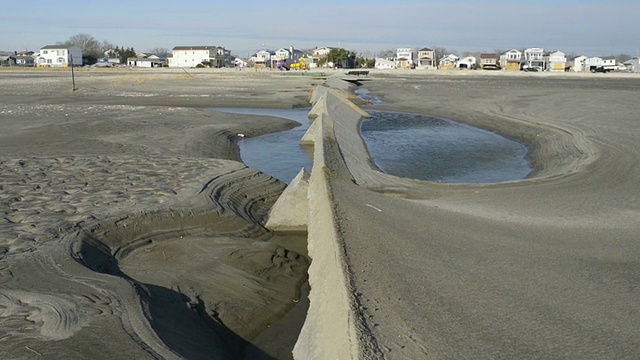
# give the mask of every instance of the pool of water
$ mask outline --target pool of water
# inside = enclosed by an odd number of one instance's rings
[[[425,115],[380,111],[370,111],[371,118],[361,122],[361,132],[373,160],[382,171],[398,176],[445,183],[484,183],[501,182],[525,178],[532,170],[526,158],[527,150],[523,145],[494,133],[445,119]]]
[[[424,115],[381,111],[368,111],[372,117],[362,122],[361,132],[373,160],[382,171],[397,176],[444,183],[482,183],[501,182],[525,178],[532,170],[526,159],[527,149],[521,144],[494,133],[444,119]],[[241,158],[248,165],[288,183],[295,177],[302,167],[312,170],[312,148],[299,146],[299,142],[311,123],[307,116],[310,108],[298,109],[214,109],[218,111],[246,114],[275,116],[300,122],[300,126],[287,131],[240,140]]]
[[[282,109],[261,109],[239,108],[214,108],[215,111],[254,115],[264,115],[278,117],[296,121],[302,125],[286,131],[264,135],[257,137],[239,140],[240,154],[243,162],[250,167],[257,169],[288,184],[299,172],[303,167],[311,170],[313,157],[312,148],[299,146],[299,142],[311,124],[311,120],[307,119],[310,108]]]

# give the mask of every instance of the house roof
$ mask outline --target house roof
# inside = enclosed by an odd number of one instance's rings
[[[493,53],[484,53],[479,56],[482,58],[488,59],[492,58],[497,59],[498,57],[498,55]]]
[[[42,46],[41,50],[44,49],[44,50],[51,49],[67,49],[67,50],[75,47],[76,48],[78,47],[71,45],[47,45],[43,47]]]
[[[177,51],[184,50],[216,50],[222,47],[217,46],[177,46],[172,49],[173,50],[179,50]]]
[[[417,50],[419,51],[434,51],[431,49],[426,47],[424,48]]]

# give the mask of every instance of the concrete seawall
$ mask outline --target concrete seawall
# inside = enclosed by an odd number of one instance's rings
[[[357,310],[358,305],[353,292],[345,257],[343,240],[336,225],[329,178],[341,177],[348,180],[352,179],[337,142],[336,132],[344,128],[343,122],[353,123],[356,129],[360,119],[369,116],[345,98],[325,87],[320,86],[315,89],[312,97],[313,107],[309,117],[316,119],[304,138],[304,142],[314,144],[314,163],[309,179],[307,199],[308,203],[308,249],[312,262],[309,272],[310,294],[310,306],[305,323],[294,349],[294,358],[299,359],[356,359],[367,357],[362,355],[363,343],[370,343]]]

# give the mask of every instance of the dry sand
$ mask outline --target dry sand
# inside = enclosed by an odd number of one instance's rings
[[[213,107],[279,107],[307,106],[308,91],[319,81],[309,77],[286,77],[276,73],[208,71],[77,71],[76,76],[77,91],[71,91],[70,71],[0,71],[0,84],[4,90],[0,104],[0,353],[4,359],[43,358],[203,358],[240,358],[244,345],[280,318],[298,301],[308,265],[303,235],[284,241],[262,227],[268,211],[286,185],[241,163],[234,139],[237,132],[250,136],[292,128],[296,123],[281,119],[218,113],[206,109]],[[268,355],[254,348],[253,353]]]
[[[391,177],[371,171],[363,155],[350,147],[354,142],[350,129],[342,128],[334,134],[340,144],[350,173],[332,175],[331,194],[338,217],[338,228],[346,254],[350,289],[355,296],[354,308],[359,326],[364,358],[411,359],[636,359],[640,357],[640,287],[640,244],[640,137],[639,75],[603,76],[599,74],[516,74],[472,72],[456,72],[418,75],[414,72],[373,73],[363,86],[387,103],[376,108],[441,116],[496,131],[529,145],[529,158],[536,170],[529,179],[500,184],[472,185],[445,185]]]

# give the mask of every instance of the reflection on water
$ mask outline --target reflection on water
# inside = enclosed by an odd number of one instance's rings
[[[505,138],[494,133],[444,119],[422,115],[381,111],[370,111],[371,119],[362,122],[361,131],[372,158],[378,167],[384,172],[398,176],[445,183],[484,183],[510,181],[525,178],[532,170],[525,158],[527,150],[522,144]]]
[[[493,133],[448,120],[423,115],[382,111],[368,111],[373,117],[362,122],[361,131],[373,160],[381,170],[392,175],[430,181],[448,183],[482,183],[499,182],[522,179],[526,177],[532,170],[526,159],[527,150],[523,145]],[[247,114],[275,116],[300,122],[301,126],[287,131],[246,139],[240,141],[241,157],[247,165],[289,183],[304,166],[311,171],[312,163],[312,152],[310,148],[300,146],[299,142],[311,123],[307,116],[310,109],[214,109],[220,111]]]
[[[312,122],[308,118],[309,108],[281,109],[222,108],[216,108],[215,111],[243,114],[271,116],[294,120],[302,125],[289,130],[245,139],[239,141],[241,159],[246,165],[259,170],[288,184],[298,173],[304,167],[310,171],[312,167],[312,148],[299,146],[299,142]]]

